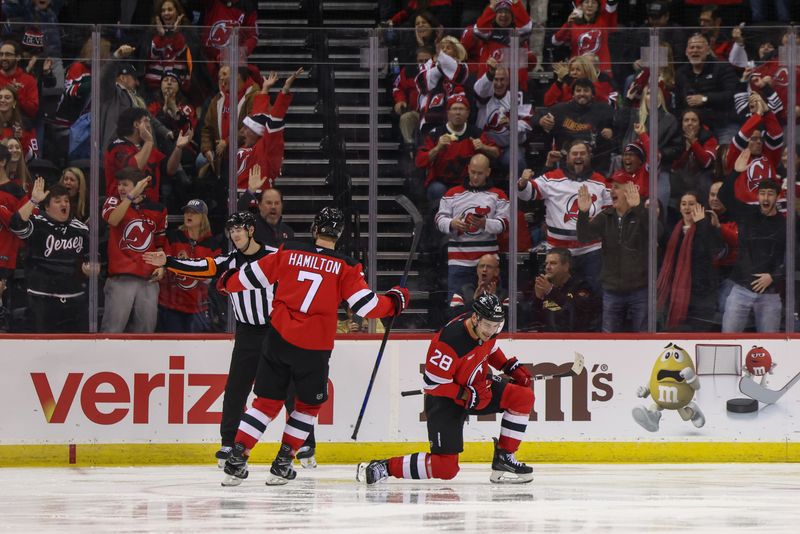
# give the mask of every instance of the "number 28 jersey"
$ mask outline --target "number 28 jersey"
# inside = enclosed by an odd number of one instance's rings
[[[471,336],[465,323],[473,314],[468,313],[455,318],[436,334],[428,349],[423,379],[425,394],[458,399],[460,388],[469,385],[480,385],[488,379],[488,364],[499,371],[508,360],[500,348],[496,346],[496,339],[492,338],[485,342],[476,339]]]
[[[368,286],[364,279],[362,266],[354,260],[338,252],[308,244],[291,242],[281,246],[276,253],[264,257],[245,266],[226,282],[226,291],[235,292],[278,284],[273,299],[271,324],[286,341],[298,347],[311,350],[332,350],[336,331],[338,306],[345,300],[355,314],[369,318],[379,318],[393,314],[395,309],[394,301],[389,297],[376,295]]]

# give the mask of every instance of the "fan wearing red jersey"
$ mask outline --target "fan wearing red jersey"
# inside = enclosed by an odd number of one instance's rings
[[[271,326],[260,360],[254,387],[256,399],[242,417],[233,450],[224,467],[226,476],[222,486],[237,486],[248,476],[247,459],[251,450],[283,407],[289,382],[293,380],[296,390],[296,403],[287,420],[280,449],[271,467],[268,485],[285,484],[296,477],[291,461],[313,429],[321,407],[328,397],[327,388],[329,365],[337,323],[337,311],[341,301],[346,301],[354,313],[362,317],[377,318],[398,315],[406,308],[409,301],[408,289],[400,287],[391,288],[384,296],[375,295],[366,284],[360,263],[333,250],[344,225],[344,216],[338,208],[323,208],[316,216],[311,229],[315,244],[289,243],[282,245],[278,251],[236,270],[223,274],[220,284],[230,293],[277,284],[271,317]]]
[[[532,481],[532,468],[514,458],[524,435],[534,400],[530,373],[515,357],[507,358],[501,349],[495,345],[496,337],[503,327],[505,315],[503,305],[495,294],[484,293],[473,303],[473,314],[465,314],[453,320],[436,335],[429,346],[424,373],[425,409],[431,453],[421,452],[358,464],[356,479],[372,485],[391,476],[406,479],[452,479],[459,471],[458,456],[463,450],[463,427],[468,415],[503,413],[499,440],[496,439],[490,481],[496,483],[523,483]],[[512,382],[491,375],[488,365],[511,376]]]

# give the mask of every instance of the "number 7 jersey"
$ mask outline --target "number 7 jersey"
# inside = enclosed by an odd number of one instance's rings
[[[377,318],[393,315],[395,310],[394,301],[389,297],[376,295],[368,286],[364,279],[362,265],[345,255],[333,250],[302,243],[291,242],[282,245],[276,253],[264,257],[245,266],[226,282],[226,290],[233,292],[270,286],[277,282],[270,323],[285,340],[298,347],[311,350],[332,350],[335,337],[339,304],[345,300],[353,312],[362,317]]]

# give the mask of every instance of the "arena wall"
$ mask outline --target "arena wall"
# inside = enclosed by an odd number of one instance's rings
[[[726,400],[743,396],[738,390],[739,376],[728,373],[732,353],[744,356],[755,343],[768,349],[777,365],[767,377],[767,388],[778,390],[800,371],[800,339],[754,338],[676,339],[658,337],[507,339],[498,341],[505,352],[531,365],[534,374],[550,374],[568,370],[577,351],[585,356],[586,370],[576,377],[535,382],[536,401],[520,458],[529,462],[780,462],[800,460],[800,385],[789,389],[775,405],[760,404],[757,413],[739,414],[726,411]],[[0,364],[3,370],[0,402],[5,407],[0,418],[0,465],[134,465],[158,463],[209,463],[217,446],[222,394],[233,341],[223,336],[213,339],[97,339],[87,338],[7,338],[0,341]],[[422,396],[401,397],[400,392],[422,387],[420,374],[429,338],[411,335],[389,341],[357,442],[350,438],[380,342],[379,338],[337,340],[330,372],[331,397],[320,415],[317,431],[319,461],[348,462],[427,448],[427,436],[422,410]],[[700,387],[694,398],[707,420],[701,429],[682,419],[675,410],[664,410],[658,432],[647,432],[632,419],[631,409],[654,402],[636,397],[637,386],[648,385],[655,360],[670,341],[686,349],[694,361],[698,352],[720,355],[718,362],[700,361]],[[465,461],[488,461],[491,457],[491,438],[499,432],[499,417],[471,417],[465,428]],[[252,460],[270,462],[283,425],[272,423]]]

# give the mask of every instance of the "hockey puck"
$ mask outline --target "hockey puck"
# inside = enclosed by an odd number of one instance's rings
[[[758,401],[750,398],[734,398],[727,401],[726,408],[727,406],[727,411],[735,413],[750,413],[758,411]]]

